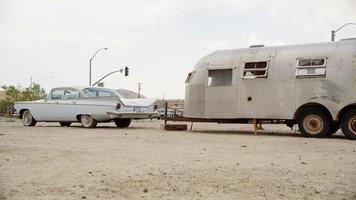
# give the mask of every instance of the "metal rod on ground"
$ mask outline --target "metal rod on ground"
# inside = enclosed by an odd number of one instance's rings
[[[254,134],[257,135],[257,126],[256,119],[253,119],[254,129]]]
[[[168,106],[168,102],[165,102],[165,114],[164,112],[165,120],[165,124],[167,124],[167,112]]]

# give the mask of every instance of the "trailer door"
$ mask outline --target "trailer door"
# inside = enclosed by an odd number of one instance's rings
[[[208,118],[234,118],[236,114],[236,91],[234,82],[234,73],[235,69],[231,66],[232,67],[226,66],[211,66],[207,69],[206,74],[207,79],[206,81],[205,112],[205,116]]]
[[[237,107],[238,118],[283,119],[287,119],[294,112],[295,102],[294,62],[290,63],[284,56],[277,55],[277,50],[271,49],[253,49],[253,48],[246,51],[243,56],[239,68],[239,79],[237,89],[239,99]]]

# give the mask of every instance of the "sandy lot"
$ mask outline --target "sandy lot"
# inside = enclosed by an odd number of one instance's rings
[[[0,199],[112,199],[285,199],[356,199],[356,141],[351,141],[339,136],[323,139],[303,138],[283,126],[264,126],[266,131],[255,136],[251,132],[251,126],[239,125],[194,124],[193,131],[175,132],[167,132],[159,129],[160,121],[150,121],[134,122],[129,129],[116,129],[113,124],[103,124],[97,129],[82,129],[77,123],[72,127],[60,127],[55,123],[40,123],[35,127],[23,127],[20,121],[10,122],[2,117],[0,121]]]

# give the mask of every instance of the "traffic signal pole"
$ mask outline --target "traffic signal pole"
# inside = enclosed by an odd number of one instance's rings
[[[125,69],[120,69],[120,70],[113,71],[107,74],[90,86],[94,86],[107,77],[112,74],[119,72],[121,73],[125,70],[125,76],[128,76],[129,70],[128,72],[129,68],[127,67],[123,68]]]

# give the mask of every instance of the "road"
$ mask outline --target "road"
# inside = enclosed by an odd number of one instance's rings
[[[59,127],[57,123],[40,123],[35,127],[23,127],[19,120],[12,120],[1,118],[0,123],[0,199],[66,199],[235,199],[356,199],[356,142],[345,139],[340,135],[323,139],[305,138],[281,125],[264,125],[265,131],[254,135],[251,131],[251,125],[194,124],[192,131],[160,131],[160,121],[135,121],[129,128],[123,129],[115,128],[113,123],[101,124],[96,129],[85,129],[76,124],[71,127]]]

